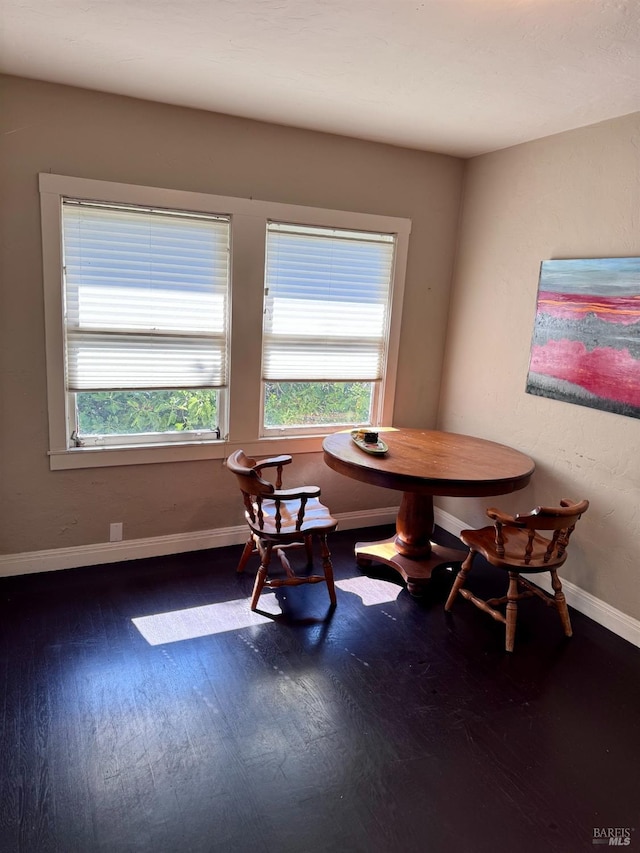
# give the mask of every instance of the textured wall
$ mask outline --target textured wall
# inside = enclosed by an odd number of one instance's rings
[[[235,486],[219,461],[164,464],[50,472],[47,455],[47,419],[38,173],[47,171],[75,176],[406,217],[413,220],[405,293],[395,417],[396,425],[435,426],[463,167],[462,160],[192,110],[5,76],[2,80],[2,262],[0,329],[0,457],[2,468],[0,503],[0,553],[15,553],[107,541],[109,521],[124,521],[125,538],[139,538],[229,526],[242,522]],[[305,480],[319,483],[334,512],[394,505],[400,497],[395,493],[355,484],[327,469],[320,454],[308,454],[298,460]]]
[[[528,489],[510,496],[483,501],[443,500],[438,504],[471,526],[486,523],[483,508],[493,504],[520,511],[565,497],[588,498],[592,505],[578,528],[564,576],[583,589],[633,617],[640,618],[640,587],[637,582],[640,557],[640,420],[525,394],[525,386],[534,318],[540,261],[550,258],[640,256],[640,113],[480,157],[467,163],[460,243],[448,331],[439,424],[444,428],[477,435],[510,444],[533,456],[538,469]]]

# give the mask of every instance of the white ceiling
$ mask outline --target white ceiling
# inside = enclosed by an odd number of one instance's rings
[[[640,0],[0,0],[0,70],[11,74],[466,157],[640,110]]]

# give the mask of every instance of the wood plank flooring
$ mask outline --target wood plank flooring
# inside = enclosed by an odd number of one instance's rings
[[[554,612],[535,600],[521,604],[515,654],[503,652],[504,629],[462,599],[449,617],[442,610],[451,575],[438,577],[423,600],[413,599],[386,568],[362,574],[353,561],[353,543],[389,535],[389,528],[338,532],[330,537],[339,596],[337,609],[330,614],[324,584],[264,594],[255,625],[247,608],[255,566],[244,575],[234,573],[241,547],[0,580],[0,853],[356,853],[494,853],[500,851],[576,853],[592,849],[594,828],[631,828],[630,851],[640,846],[638,759],[640,752],[639,650],[572,610],[574,638],[565,640]],[[477,592],[502,594],[503,576],[479,564],[471,576]],[[443,545],[457,543],[442,533]]]

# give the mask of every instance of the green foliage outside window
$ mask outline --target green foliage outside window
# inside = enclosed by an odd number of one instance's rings
[[[284,426],[334,425],[368,423],[370,419],[372,384],[353,382],[308,382],[304,383],[282,382],[280,383],[267,383],[265,387],[265,426],[273,428]]]
[[[185,390],[88,392],[77,393],[78,431],[80,435],[110,435],[193,430],[210,430],[218,427],[217,391],[210,389],[189,389]]]
[[[83,392],[76,394],[79,436],[137,434],[155,432],[214,430],[219,426],[218,407],[218,392],[214,389],[186,389],[188,390]],[[370,417],[372,383],[318,382],[297,383],[283,382],[265,384],[265,426],[273,428],[281,427],[369,423]]]

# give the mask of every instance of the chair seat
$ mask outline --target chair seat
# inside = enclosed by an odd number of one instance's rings
[[[289,537],[299,539],[305,534],[311,532],[331,532],[337,527],[338,521],[331,516],[328,508],[320,502],[319,498],[311,498],[306,501],[304,512],[304,519],[300,529],[296,527],[301,504],[300,499],[280,501],[280,530],[277,529],[276,520],[277,505],[275,500],[263,499],[261,505],[263,519],[262,524],[257,523],[258,507],[255,503],[254,508],[256,516],[256,522],[252,521],[248,511],[244,514],[251,531],[263,539],[273,538],[280,540]]]
[[[463,530],[460,537],[464,544],[483,555],[491,564],[497,567],[512,570],[517,568],[521,571],[534,573],[548,571],[563,565],[567,557],[566,551],[559,558],[554,554],[545,561],[549,543],[548,539],[536,533],[532,541],[532,553],[529,561],[525,561],[523,556],[529,539],[529,531],[503,526],[502,533],[504,544],[504,555],[498,555],[496,549],[494,525],[476,530]]]

